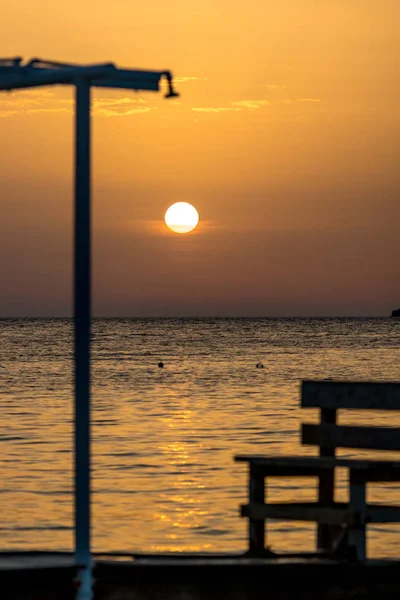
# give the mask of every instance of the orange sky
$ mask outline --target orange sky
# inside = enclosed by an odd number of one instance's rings
[[[93,125],[94,308],[96,315],[118,316],[219,315],[386,315],[400,304],[399,109],[400,38],[398,32],[399,0],[249,0],[245,3],[231,0],[162,0],[143,2],[90,0],[59,3],[21,1],[9,4],[2,17],[2,54],[81,62],[115,61],[119,66],[173,70],[181,98],[168,101],[156,94],[98,90],[94,92]],[[0,316],[46,316],[71,314],[72,172],[72,89],[45,88],[0,96],[0,123],[1,127]],[[202,222],[193,233],[181,236],[169,232],[162,223],[165,210],[175,201],[188,201],[197,207]]]

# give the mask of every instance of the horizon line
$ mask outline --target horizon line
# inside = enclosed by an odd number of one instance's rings
[[[134,320],[147,319],[156,319],[160,320],[177,319],[228,319],[351,319],[393,318],[392,315],[335,315],[260,315],[256,316],[252,315],[201,315],[181,316],[177,315],[163,316],[152,315],[142,316],[135,315],[127,316],[97,315],[92,316],[92,320],[104,319],[115,320],[130,319]],[[17,316],[0,316],[0,320],[45,319],[73,320],[75,316],[71,315],[66,316],[61,315],[53,316],[48,315],[46,316],[21,315]]]

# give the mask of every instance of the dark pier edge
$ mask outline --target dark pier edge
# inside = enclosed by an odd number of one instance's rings
[[[94,572],[94,600],[221,600],[225,598],[236,600],[315,600],[326,599],[339,600],[347,598],[354,600],[397,600],[400,596],[399,561],[369,561],[364,564],[305,558],[255,559],[237,555],[186,555],[130,556],[103,555],[96,557]],[[1,598],[5,600],[73,600],[76,591],[75,582],[76,569],[73,563],[73,556],[60,553],[3,553],[0,557]]]
[[[241,557],[222,559],[215,558],[171,559],[144,559],[130,562],[100,561],[95,570],[95,598],[99,600],[126,600],[135,598],[142,600],[219,600],[226,598],[237,600],[294,600],[340,599],[345,598],[372,600],[399,599],[400,585],[398,574],[400,563],[379,563],[364,565],[305,559],[248,559]]]

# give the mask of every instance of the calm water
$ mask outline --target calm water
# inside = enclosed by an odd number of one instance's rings
[[[96,320],[93,327],[94,519],[94,550],[165,551],[229,551],[245,549],[246,523],[238,515],[238,505],[246,500],[247,468],[232,461],[235,453],[314,454],[314,448],[300,448],[298,431],[301,419],[315,420],[316,413],[299,411],[299,382],[305,378],[400,380],[399,319],[277,319],[127,320]],[[1,457],[0,522],[1,547],[72,549],[72,326],[69,320],[0,320],[0,400],[2,415],[0,426]],[[268,542],[276,549],[312,549],[314,538],[314,526],[300,523],[275,522],[268,526]],[[315,486],[313,480],[277,480],[271,483],[270,498],[279,501],[315,499]],[[370,555],[394,556],[399,551],[400,529],[390,525],[372,529],[369,541]],[[400,503],[400,486],[386,484],[372,487],[368,497],[376,502]],[[361,422],[399,424],[400,418],[370,413],[353,416]],[[344,482],[340,478],[339,498],[345,499]],[[254,368],[260,359],[266,365],[264,370]],[[165,362],[165,369],[156,368],[160,358]]]

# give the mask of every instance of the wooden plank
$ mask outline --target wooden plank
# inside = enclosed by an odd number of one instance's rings
[[[251,455],[239,455],[234,458],[238,462],[245,462],[257,464],[259,466],[283,466],[294,467],[298,466],[320,469],[331,469],[335,467],[347,467],[362,470],[366,470],[370,468],[375,468],[400,469],[400,461],[382,460],[350,459],[343,457],[325,458],[317,456],[279,456]]]
[[[266,504],[252,503],[241,506],[241,516],[250,518],[254,521],[262,521],[266,519],[292,520],[307,521],[337,525],[345,524],[349,525],[356,525],[358,521],[357,511],[355,511],[346,503],[336,503],[332,506],[322,506],[317,503],[272,503]],[[400,522],[400,507],[395,506],[370,504],[366,506],[366,515],[365,519],[367,524],[380,523],[391,523]]]
[[[336,467],[335,462],[329,461],[320,461],[319,456],[311,457],[273,457],[240,455],[235,457],[235,461],[240,462],[246,462],[252,465],[256,465],[260,474],[264,477],[284,476],[285,477],[314,477],[319,476],[322,471],[330,471]],[[400,462],[399,464],[399,473],[400,471]]]
[[[329,472],[333,467],[329,468],[325,465],[319,466],[317,461],[314,466],[301,466],[300,464],[296,465],[273,465],[269,464],[265,465],[254,463],[249,463],[252,465],[257,465],[260,473],[263,478],[272,477],[319,477],[322,472]]]
[[[347,466],[347,464],[346,459],[327,458],[322,459],[318,456],[278,456],[248,455],[239,455],[234,457],[236,462],[244,462],[256,465],[265,472],[269,472],[269,470],[277,469],[279,476],[284,469],[292,470],[296,475],[296,469],[303,469],[311,471],[317,474],[325,470],[330,470],[337,466]],[[354,461],[356,467],[359,462],[366,466],[368,461]],[[378,461],[382,463],[394,464],[392,462]],[[397,464],[400,470],[400,460]],[[346,464],[340,464],[342,462]]]
[[[318,475],[327,470],[329,471],[337,467],[356,470],[363,473],[365,481],[387,482],[392,481],[400,481],[400,461],[373,460],[321,457],[316,456],[290,457],[279,456],[277,457],[271,457],[259,455],[240,455],[235,457],[235,461],[258,465],[265,475],[273,476],[275,468],[277,476],[283,476],[287,473],[293,472],[293,476],[311,476]]]
[[[258,456],[256,457],[234,457],[239,462],[248,462],[250,466],[253,465],[257,467],[259,473],[263,478],[270,477],[317,477],[323,472],[329,472],[337,466],[334,462],[321,462],[319,457],[278,457],[274,458]],[[399,474],[400,472],[400,463],[399,465]]]
[[[385,467],[381,467],[373,465],[369,468],[361,471],[363,477],[365,482],[400,482],[400,468]]]
[[[314,381],[304,380],[301,385],[301,406],[307,408],[346,409],[355,409],[353,410],[365,409],[400,410],[400,383],[396,382],[352,382],[330,381]]]
[[[366,510],[366,519],[367,523],[391,523],[400,522],[400,507],[396,506],[382,505],[367,505]]]
[[[334,448],[335,447],[369,449],[395,451],[400,451],[400,428],[380,427],[344,426],[307,424],[302,424],[302,443],[308,445],[314,445]]]
[[[271,503],[267,504],[251,503],[241,507],[241,516],[250,518],[255,521],[269,519],[308,521],[320,523],[327,523],[333,525],[350,524],[355,523],[355,516],[349,509],[347,504],[338,504],[333,507],[327,507],[321,506],[316,503]]]

